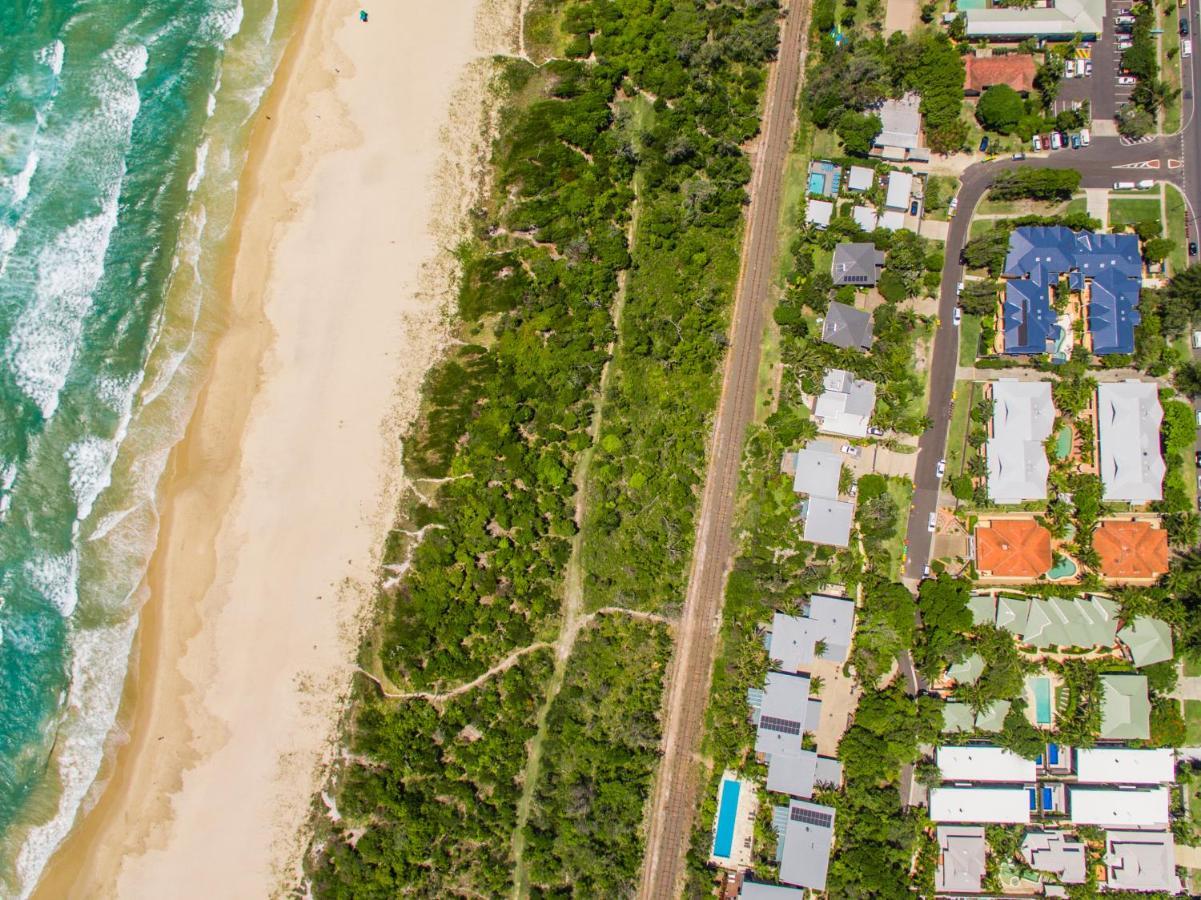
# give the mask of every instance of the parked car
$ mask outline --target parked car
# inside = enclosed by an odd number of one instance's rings
[[[920,201],[915,199],[911,202],[909,213],[913,216],[917,216],[919,211],[920,205]]]
[[[1196,411],[1197,424],[1200,429],[1201,427],[1201,408]]]
[[[1085,69],[1084,74],[1087,78],[1087,76],[1091,76],[1093,69],[1093,65],[1091,60],[1084,60]]]
[[[1195,453],[1195,464],[1197,468],[1201,468],[1201,450],[1197,450]]]
[[[930,567],[928,564],[923,567],[923,578],[927,578],[930,577],[931,571]],[[1199,502],[1201,502],[1201,498],[1199,498]]]
[[[1194,257],[1198,255],[1198,244],[1194,241],[1190,241],[1188,247],[1188,251],[1190,256]]]
[[[937,519],[935,512],[930,512],[928,520],[928,532],[934,533],[936,529]],[[1199,476],[1199,480],[1201,480],[1201,476]]]
[[[1012,154],[1012,160],[1018,161],[1025,160],[1026,156],[1025,152],[1016,152]]]
[[[949,206],[949,210],[956,210],[958,203],[958,197],[956,194],[951,200]]]
[[[956,290],[956,294],[957,296],[961,294],[964,287],[964,283],[965,282],[961,281],[957,283]]]
[[[872,436],[882,436],[885,434],[885,430],[881,428],[874,426],[869,426],[867,433]]]
[[[1034,135],[1031,141],[1032,149],[1036,152],[1041,151],[1043,148],[1041,137],[1038,135]]]
[[[1132,86],[1136,84],[1136,80],[1133,76],[1127,75],[1122,75],[1117,78],[1117,84],[1121,86]]]
[[[1057,132],[1052,132],[1050,136],[1050,146],[1052,150],[1060,149],[1062,145],[1059,133]]]
[[[861,452],[859,448],[849,444],[845,444],[840,447],[842,452],[852,457],[859,457]]]
[[[1181,16],[1179,20],[1179,32],[1182,37],[1186,37],[1190,34],[1188,17]]]
[[[1201,330],[1195,330],[1192,334],[1192,347],[1195,349],[1201,349]]]
[[[1070,139],[1072,149],[1080,149],[1082,145],[1081,140],[1079,134],[1073,134]]]
[[[986,152],[989,146],[990,140],[988,136],[984,136],[981,140],[979,147],[979,152]]]
[[[960,307],[956,306],[953,311],[953,315],[952,319],[953,325],[957,327],[961,324],[962,316],[962,311]]]
[[[940,459],[936,467],[936,477],[941,480],[945,474],[946,466],[945,459]],[[1201,451],[1198,451],[1199,458],[1201,458]]]
[[[1184,58],[1190,58],[1192,54],[1191,39],[1183,39],[1180,43],[1181,56]]]
[[[1090,145],[1091,136],[1088,129],[1084,128],[1079,132],[1082,146],[1086,147]]]
[[[1124,51],[1130,49],[1133,45],[1133,41],[1126,39],[1121,39],[1116,42],[1116,48],[1120,51]]]

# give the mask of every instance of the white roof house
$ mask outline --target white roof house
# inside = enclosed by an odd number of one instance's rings
[[[1089,784],[1130,784],[1145,785],[1168,784],[1175,782],[1175,764],[1174,753],[1170,748],[1134,749],[1119,747],[1099,747],[1090,749],[1077,749],[1076,754],[1076,778],[1078,782]]]
[[[939,862],[936,872],[936,890],[940,893],[979,893],[986,873],[986,843],[984,829],[979,826],[964,826],[948,825],[938,827]]]
[[[1131,379],[1124,382],[1100,384],[1097,389],[1099,464],[1104,500],[1143,503],[1162,499],[1162,484],[1165,472],[1165,464],[1160,451],[1160,428],[1163,416],[1156,383]]]
[[[855,191],[863,191],[868,190],[874,185],[875,173],[873,169],[854,165],[850,167],[847,185],[850,190]]]
[[[804,889],[744,880],[741,886],[738,896],[739,900],[805,900],[807,893]]]
[[[899,171],[891,171],[887,177],[887,188],[885,204],[886,208],[903,211],[908,209],[912,192],[914,178],[913,174]]]
[[[843,461],[843,457],[836,445],[828,441],[815,440],[796,452],[793,492],[823,497],[836,498],[839,493],[839,485]]]
[[[1043,444],[1053,428],[1055,414],[1050,384],[1046,382],[1020,382],[1010,379],[1002,379],[992,384],[993,409],[992,436],[987,440],[988,488],[991,501],[1000,504],[1013,504],[1046,498],[1049,467]]]
[[[885,100],[877,110],[881,120],[882,131],[874,140],[875,146],[883,148],[894,148],[900,150],[912,150],[918,148],[920,144],[919,135],[921,126],[920,97],[916,92],[910,92],[898,100]]]
[[[888,231],[894,231],[901,230],[904,226],[904,213],[898,210],[887,210],[879,216],[878,227]]]
[[[1082,842],[1070,840],[1062,831],[1031,831],[1026,834],[1021,845],[1022,856],[1031,868],[1054,874],[1060,881],[1070,884],[1084,883],[1087,879],[1087,854],[1086,847]]]
[[[824,643],[824,649],[819,658],[836,662],[844,662],[850,646],[855,607],[854,601],[818,594],[810,598],[806,615],[798,617],[775,612],[768,638],[769,658],[779,663],[778,668],[788,672],[794,672],[810,664],[818,657],[816,646],[819,641]]]
[[[1000,7],[972,9],[965,11],[966,35],[970,38],[990,37],[1017,40],[1028,37],[1072,37],[1078,33],[1087,37],[1101,35],[1106,6],[1104,0],[1055,0],[1052,6],[1032,8]]]
[[[834,210],[834,204],[829,201],[814,199],[807,200],[806,222],[820,228],[828,227],[833,216]]]
[[[827,372],[823,380],[823,392],[815,401],[814,412],[820,432],[855,437],[865,437],[876,401],[876,385],[869,381],[857,379],[850,371],[833,369]]]
[[[1153,832],[1137,831],[1106,831],[1106,863],[1107,887],[1120,890],[1180,892],[1181,886],[1175,870],[1174,837],[1170,831]]]
[[[1165,787],[1123,790],[1068,786],[1068,805],[1072,824],[1138,828],[1165,827],[1169,824],[1169,790]]]
[[[1030,820],[1030,804],[1028,790],[1023,787],[958,787],[944,786],[932,788],[929,795],[930,819],[935,822],[965,823],[1028,824]]]
[[[852,208],[852,218],[859,227],[865,231],[870,232],[876,229],[878,222],[878,217],[876,211],[868,206],[857,205]]]
[[[817,544],[841,547],[848,546],[853,519],[854,506],[850,502],[822,497],[810,496],[804,504],[804,523],[802,536],[805,541]]]
[[[937,749],[936,760],[942,779],[946,781],[1015,783],[1019,784],[1034,783],[1036,779],[1036,764],[1006,749],[993,746],[944,746]]]
[[[810,725],[811,705],[809,694],[810,679],[806,676],[769,671],[758,707],[754,710],[752,718],[757,727],[754,752],[770,755],[779,754],[798,756],[803,750],[803,731],[812,730],[816,720]]]

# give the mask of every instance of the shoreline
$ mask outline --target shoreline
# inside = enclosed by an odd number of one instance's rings
[[[399,432],[414,412],[423,375],[442,347],[447,276],[436,273],[438,208],[453,199],[431,197],[445,168],[445,136],[427,125],[431,113],[444,121],[475,51],[477,0],[458,0],[434,10],[374,13],[363,27],[350,4],[318,5],[304,0],[268,93],[255,118],[221,279],[224,321],[183,439],[173,450],[160,488],[162,519],[116,728],[129,736],[101,767],[99,796],[48,863],[33,896],[279,894],[296,882],[311,804],[333,751],[364,617],[371,610],[378,558],[399,490]],[[372,219],[395,239],[360,250],[350,235]],[[348,157],[352,177],[329,169],[334,156]],[[360,296],[337,296],[343,282],[357,282]],[[413,45],[412,56],[387,43],[391,23],[395,43]],[[432,65],[429,83],[411,82]],[[400,146],[397,160],[380,153]],[[398,208],[379,211],[389,197]]]

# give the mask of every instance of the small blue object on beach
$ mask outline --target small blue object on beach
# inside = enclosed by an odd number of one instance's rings
[[[360,10],[359,14],[360,20],[364,23],[368,21],[368,14],[366,10]]]

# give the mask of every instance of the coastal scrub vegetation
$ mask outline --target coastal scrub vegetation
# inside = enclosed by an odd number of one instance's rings
[[[682,598],[697,487],[703,475],[705,426],[715,402],[750,170],[742,145],[757,131],[766,64],[776,53],[779,9],[775,0],[607,0],[541,0],[536,6],[535,55],[561,54],[539,66],[515,59],[497,60],[498,130],[492,149],[490,188],[471,217],[472,237],[462,245],[456,342],[426,380],[422,412],[405,438],[405,468],[414,488],[385,547],[380,619],[361,660],[382,691],[363,684],[348,719],[349,749],[331,792],[341,816],[319,816],[309,879],[317,896],[503,896],[513,891],[514,872],[528,872],[530,891],[555,895],[567,884],[592,884],[597,895],[621,896],[635,876],[642,852],[641,817],[655,761],[662,673],[669,650],[666,626],[606,613],[583,631],[554,698],[549,645],[561,625],[567,564],[580,562],[590,605],[670,609]],[[529,762],[536,743],[543,749],[539,767]]]

